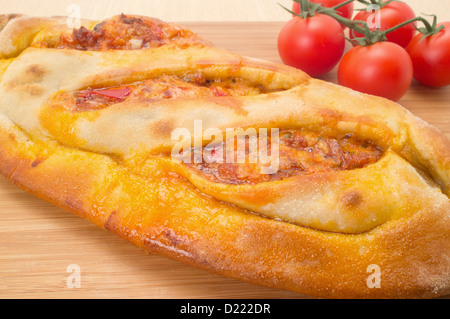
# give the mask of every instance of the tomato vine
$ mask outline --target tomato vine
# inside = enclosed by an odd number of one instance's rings
[[[287,8],[280,4],[285,10],[298,17],[305,18],[311,17],[317,14],[327,15],[333,18],[346,27],[363,35],[362,37],[357,37],[353,39],[346,39],[354,44],[366,46],[374,44],[374,43],[387,40],[386,35],[402,27],[415,22],[419,22],[423,23],[424,27],[416,29],[426,37],[435,34],[444,28],[444,25],[437,26],[435,15],[432,24],[428,20],[421,16],[416,17],[403,22],[393,27],[386,30],[371,30],[366,21],[363,21],[348,19],[338,14],[337,9],[355,1],[367,5],[377,5],[380,9],[397,0],[369,0],[347,0],[336,6],[329,8],[323,6],[319,3],[314,3],[308,0],[292,0],[295,2],[299,3],[301,10],[299,14]]]
[[[338,83],[360,92],[384,97],[395,101],[400,99],[408,90],[414,78],[424,85],[435,87],[450,85],[450,22],[438,23],[435,14],[431,23],[424,16],[416,16],[412,8],[402,1],[394,0],[294,0],[292,10],[280,5],[294,16],[281,30],[278,39],[278,49],[282,61],[286,64],[300,69],[312,76],[322,76],[338,64],[337,77]],[[347,14],[349,7],[353,9],[355,1],[364,5],[355,15]],[[353,48],[345,52],[344,48],[345,40],[351,41]],[[345,28],[348,28],[349,39],[344,32]]]

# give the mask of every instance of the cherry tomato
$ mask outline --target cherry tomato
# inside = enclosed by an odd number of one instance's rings
[[[411,59],[405,49],[395,43],[384,41],[386,42],[378,42],[369,46],[356,46],[352,48],[343,56],[338,69],[338,82],[342,85],[360,92],[379,96],[396,101],[400,99],[407,91],[413,79],[413,67]]]
[[[415,13],[407,3],[394,1],[382,7],[379,12],[380,30],[383,31],[398,25],[403,22],[415,18]],[[415,23],[411,23],[387,34],[386,36],[388,41],[396,43],[405,48],[409,43],[415,34],[416,32]],[[370,16],[376,13],[364,11],[359,11],[352,20],[359,21],[367,21],[365,22],[373,21]],[[350,39],[357,37],[362,37],[363,35],[355,31],[350,32]],[[374,26],[371,30],[377,30]]]
[[[294,17],[284,25],[279,34],[278,39],[278,49],[280,57],[285,64],[301,69],[312,77],[316,77],[324,74],[330,71],[339,61],[343,54],[345,47],[345,41],[343,29],[339,23],[334,19],[328,16],[320,14],[306,18]]]
[[[450,85],[450,22],[445,22],[440,25],[444,25],[444,29],[433,35],[431,35],[422,40],[423,34],[421,33],[417,34],[406,48],[412,60],[414,68],[414,76],[416,80],[425,85],[432,87],[440,87]]]
[[[341,16],[350,20],[353,15],[354,3],[350,3],[336,10]],[[346,0],[310,0],[310,2],[323,4],[321,5],[328,8],[330,8],[340,4],[344,2]],[[292,7],[292,11],[296,13],[300,13],[300,5],[298,2],[294,2]]]

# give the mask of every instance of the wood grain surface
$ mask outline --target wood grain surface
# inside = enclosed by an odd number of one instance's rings
[[[74,5],[78,7],[82,19],[104,19],[117,14],[123,13],[149,15],[167,21],[216,22],[239,21],[286,21],[291,15],[279,6],[279,4],[290,7],[293,0],[134,0],[130,1],[116,0],[19,0],[12,1],[7,0],[0,0],[0,13],[18,13],[36,16],[67,15],[72,12]],[[402,0],[411,6],[417,14],[437,14],[439,21],[450,21],[450,4],[448,0]],[[361,4],[355,2],[355,8],[363,8]]]
[[[100,229],[86,221],[55,207],[20,190],[1,177],[0,182],[0,298],[287,298],[309,298],[292,292],[261,287],[210,274],[157,255],[149,255],[105,230]],[[276,48],[276,38],[283,22],[191,22],[184,25],[203,35],[219,46],[241,54],[269,60],[275,62],[280,62]],[[439,89],[426,88],[414,82],[410,90],[400,102],[404,106],[420,117],[444,131],[450,138],[450,87]],[[67,281],[71,274],[69,265],[78,265],[81,271],[81,288],[69,288]],[[335,70],[323,78],[336,83],[336,74]]]

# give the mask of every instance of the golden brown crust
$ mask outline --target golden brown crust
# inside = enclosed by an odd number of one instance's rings
[[[17,14],[7,14],[5,15],[0,15],[0,31],[4,30],[3,29],[11,20],[19,17],[23,15]]]
[[[288,289],[313,296],[339,298],[428,298],[450,294],[450,142],[439,132],[394,103],[383,99],[357,93],[329,83],[309,78],[301,72],[287,67],[242,57],[210,46],[186,48],[174,51],[171,45],[149,50],[93,52],[28,47],[43,34],[36,33],[27,40],[27,49],[21,44],[13,48],[0,49],[0,57],[10,57],[21,52],[3,73],[0,95],[0,172],[19,187],[78,215],[148,251],[158,253],[211,272],[270,287]],[[374,164],[355,170],[319,173],[252,185],[230,185],[212,182],[168,155],[177,142],[172,140],[172,132],[181,126],[193,131],[194,120],[202,120],[203,129],[214,127],[218,129],[256,127],[302,128],[331,136],[348,133],[369,139],[384,149],[384,156]],[[239,76],[281,91],[257,96],[205,99],[143,100],[113,105],[99,111],[71,112],[55,97],[64,92],[75,92],[91,86],[102,87],[120,82],[129,83],[164,74],[178,74],[198,71],[216,77]],[[371,287],[371,273],[378,267],[380,271],[380,288]],[[38,27],[44,34],[54,30],[56,22],[50,19]],[[20,24],[9,26],[10,30],[32,24],[33,18],[24,19]],[[11,33],[0,34],[11,38]]]

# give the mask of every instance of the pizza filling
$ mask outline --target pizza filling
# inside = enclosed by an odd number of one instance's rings
[[[297,175],[306,175],[323,172],[349,170],[362,168],[377,161],[382,156],[383,151],[371,141],[358,139],[351,134],[346,135],[338,138],[324,137],[317,133],[300,130],[284,130],[279,133],[276,143],[270,135],[262,139],[258,136],[248,136],[236,137],[213,146],[209,145],[200,149],[193,149],[182,159],[185,165],[199,172],[211,181],[236,185],[243,184],[253,184],[279,180]],[[273,153],[274,148],[278,149],[277,154]],[[263,162],[261,156],[265,157]],[[261,153],[262,148],[266,149]]]
[[[213,79],[209,79],[203,76],[199,73],[181,76],[165,75],[156,78],[134,83],[129,85],[108,88],[90,89],[85,90],[74,93],[75,106],[75,110],[80,111],[101,109],[116,103],[124,102],[125,100],[136,101],[144,99],[149,100],[158,100],[182,98],[220,97],[227,96],[244,96],[261,94],[276,91],[267,89],[262,85],[253,83],[250,81],[242,78],[236,77]]]
[[[41,47],[45,47],[61,49],[91,50],[97,51],[110,50],[135,50],[159,47],[171,43],[183,46],[207,43],[190,30],[185,29],[170,23],[166,23],[157,19],[129,16],[123,14],[97,24],[92,30],[82,27],[78,29],[74,29],[71,33],[64,33],[56,41],[51,39],[35,45]]]

